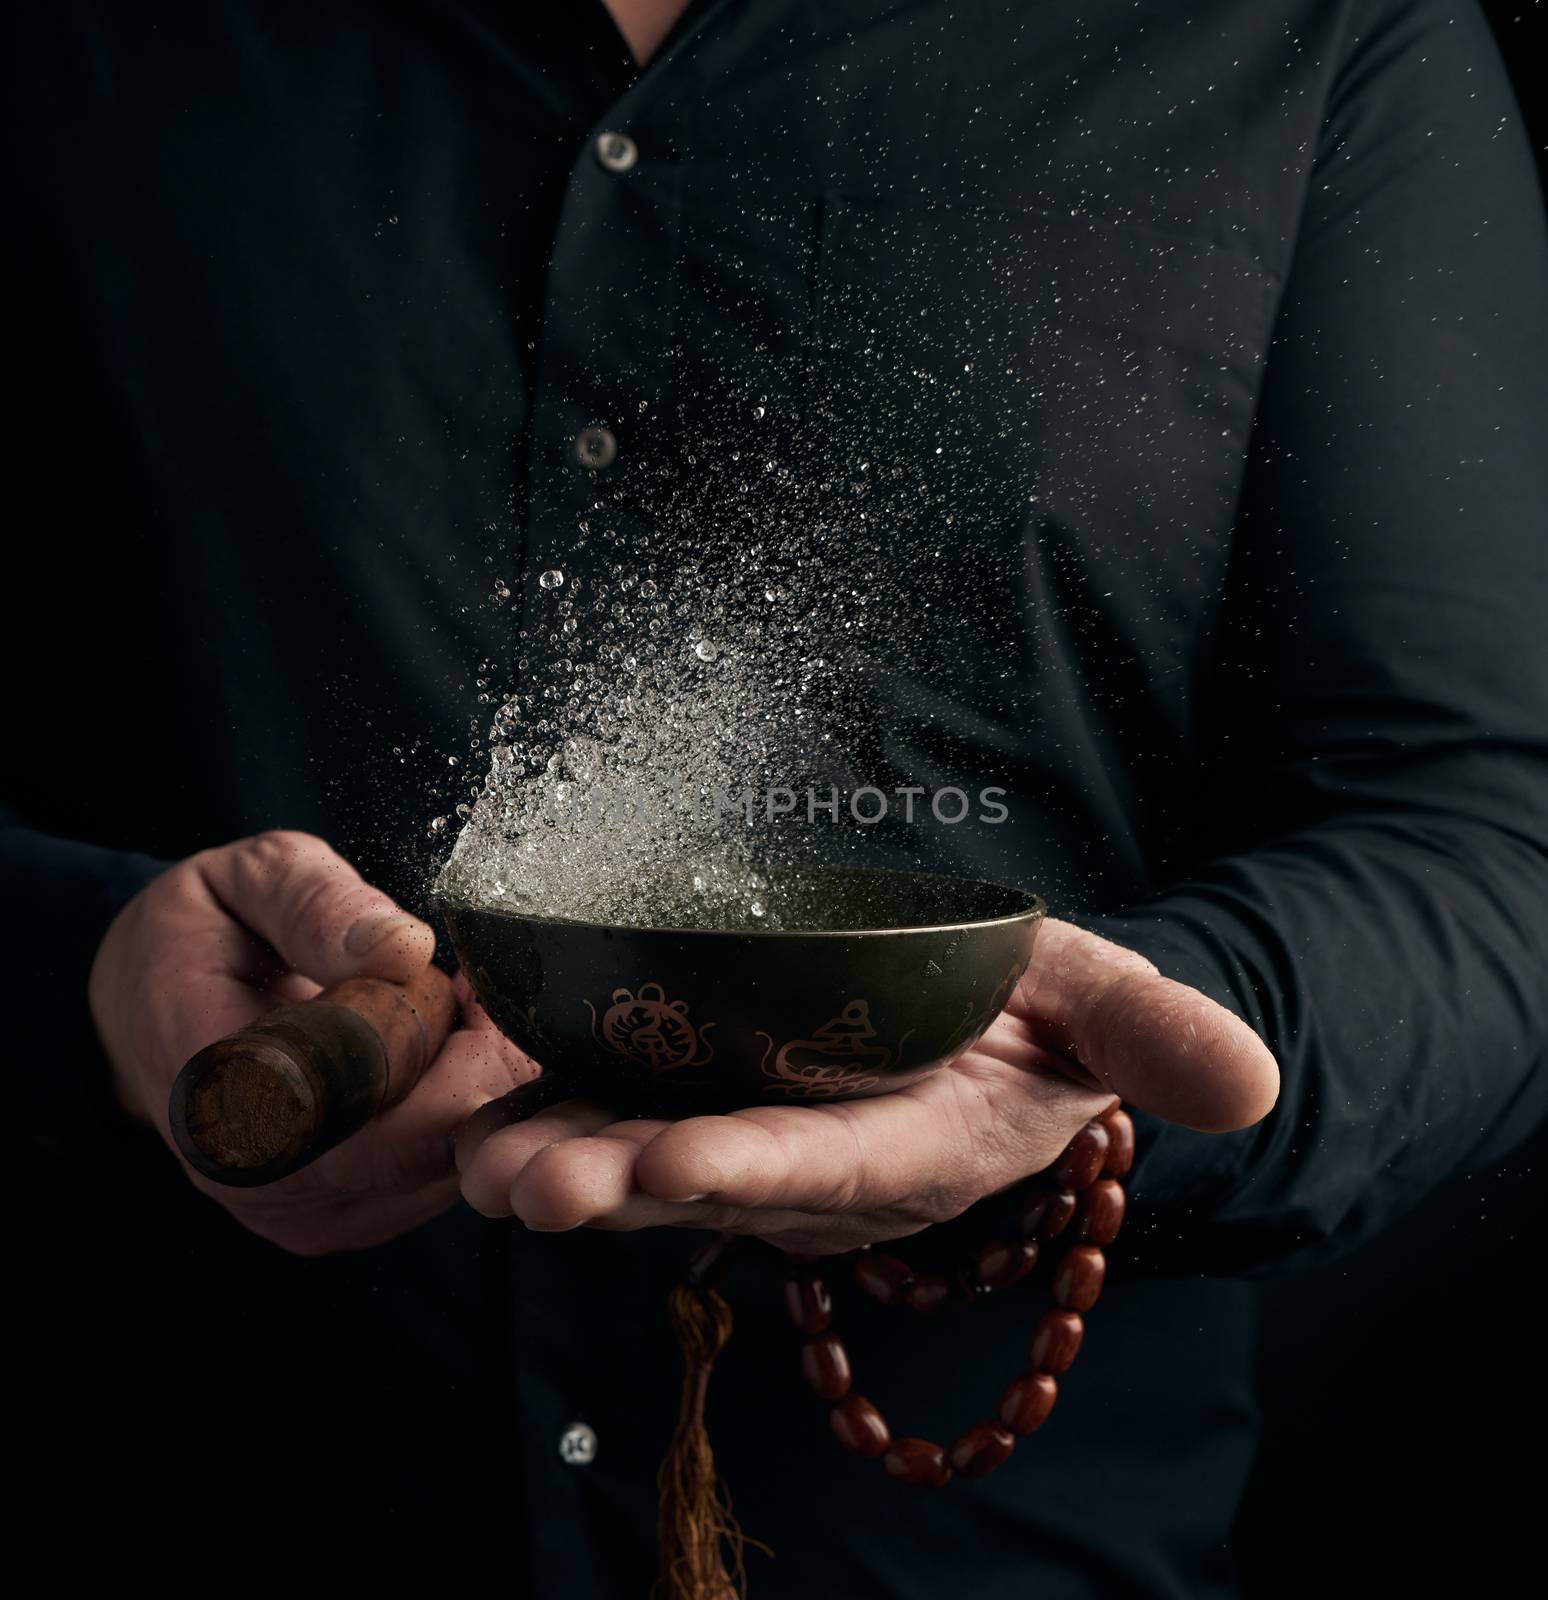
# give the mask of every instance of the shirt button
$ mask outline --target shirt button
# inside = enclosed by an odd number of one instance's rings
[[[594,147],[596,159],[605,170],[615,173],[625,173],[632,169],[637,162],[639,153],[636,143],[627,135],[615,132],[605,132],[596,137]]]
[[[597,1434],[588,1424],[576,1422],[568,1426],[561,1435],[558,1448],[561,1460],[570,1465],[586,1465],[594,1460],[597,1450]]]
[[[605,469],[615,461],[618,451],[617,439],[610,429],[600,425],[592,425],[582,429],[574,438],[573,447],[575,458],[580,465],[593,470]]]

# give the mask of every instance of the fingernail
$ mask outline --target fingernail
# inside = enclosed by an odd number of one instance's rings
[[[402,913],[363,918],[356,922],[347,932],[344,939],[344,948],[347,953],[356,956],[363,955],[376,948],[394,933],[404,930],[411,925],[411,919]]]

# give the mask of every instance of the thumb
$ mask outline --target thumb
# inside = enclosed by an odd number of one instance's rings
[[[1280,1070],[1269,1048],[1245,1022],[1196,989],[1165,977],[1142,955],[1069,924],[1049,919],[1040,931],[1033,964],[1019,994],[1038,1042],[1068,1058],[1125,1101],[1163,1119],[1208,1133],[1247,1127],[1265,1116],[1277,1100]]]
[[[428,925],[399,908],[389,896],[370,885],[323,840],[300,832],[271,831],[204,853],[191,860],[207,890],[224,911],[267,942],[288,966],[325,986],[359,975],[406,981],[424,970],[434,955],[434,934]]]

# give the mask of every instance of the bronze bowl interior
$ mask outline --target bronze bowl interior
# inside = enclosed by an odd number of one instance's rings
[[[569,1093],[642,1109],[723,1109],[760,1102],[815,1103],[884,1093],[917,1080],[970,1047],[997,1016],[1030,963],[1045,907],[1033,893],[932,874],[849,867],[770,869],[786,926],[725,929],[613,926],[478,907],[440,892],[436,900],[462,967],[493,1021]]]

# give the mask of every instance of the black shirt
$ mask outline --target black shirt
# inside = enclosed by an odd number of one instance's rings
[[[162,861],[270,825],[318,831],[412,905],[432,861],[424,822],[458,797],[444,773],[517,668],[514,633],[542,566],[595,563],[580,526],[601,515],[622,541],[712,514],[765,461],[797,516],[860,483],[904,546],[943,551],[932,608],[875,694],[876,762],[906,782],[1002,783],[1014,804],[1004,829],[936,832],[930,848],[958,867],[1019,881],[1247,1017],[1281,1059],[1283,1102],[1260,1129],[1222,1139],[1145,1127],[1126,1256],[1052,1422],[995,1478],[921,1501],[838,1453],[801,1391],[772,1276],[751,1259],[731,1279],[740,1329],[714,1380],[711,1426],[745,1524],[780,1553],[753,1571],[757,1595],[1203,1595],[1228,1589],[1227,1529],[1251,1450],[1248,1270],[1358,1241],[1444,1177],[1497,1157],[1541,1118],[1548,1015],[1548,649],[1544,649],[1548,279],[1541,210],[1508,91],[1476,10],[1433,0],[1059,7],[704,2],[638,73],[601,7],[48,7],[14,21],[10,199],[23,276],[11,300],[23,418],[5,641],[12,755],[3,837],[14,1072],[27,1105],[39,1338],[36,1537],[88,1474],[101,1536],[83,1563],[175,1525],[187,1563],[293,1573],[294,1551],[383,1580],[488,1578],[541,1595],[641,1594],[649,1581],[654,1468],[676,1404],[662,1297],[690,1242],[674,1236],[533,1238],[459,1210],[382,1250],[310,1262],[279,1255],[183,1186],[168,1155],[113,1119],[84,1007],[84,977],[106,921]],[[1022,1360],[1032,1302],[1004,1301],[967,1318],[904,1324],[859,1304],[844,1312],[867,1388],[907,1430],[947,1437],[984,1412]],[[601,1440],[589,1466],[562,1463],[559,1440],[579,1420]]]

